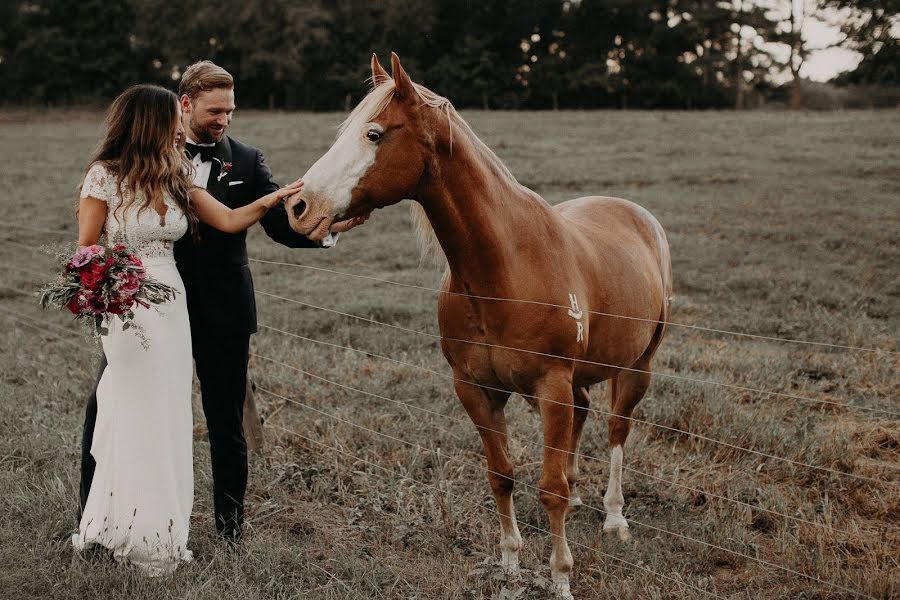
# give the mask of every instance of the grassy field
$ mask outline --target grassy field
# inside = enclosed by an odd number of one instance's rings
[[[657,376],[635,417],[868,480],[810,469],[648,425],[636,425],[625,452],[624,492],[635,541],[628,544],[602,534],[602,514],[585,507],[570,517],[568,530],[574,556],[573,591],[577,598],[803,598],[898,597],[900,586],[900,420],[864,407],[900,413],[900,346],[900,112],[809,114],[765,113],[464,113],[464,117],[522,181],[553,203],[583,194],[618,194],[652,210],[669,234],[675,273],[674,322],[886,350],[894,354],[766,342],[673,327],[656,358],[656,372],[775,391],[848,405],[824,405]],[[235,552],[225,552],[212,535],[209,448],[200,435],[195,444],[196,492],[191,543],[197,559],[166,580],[147,581],[101,557],[77,557],[67,541],[76,524],[77,464],[83,405],[92,384],[98,351],[60,314],[43,313],[26,293],[51,276],[54,265],[38,246],[74,239],[74,189],[99,132],[100,115],[91,113],[0,113],[0,317],[0,599],[345,598],[546,599],[549,541],[545,514],[534,489],[540,472],[540,425],[523,401],[514,399],[507,408],[517,480],[516,503],[525,543],[522,581],[506,582],[497,566],[499,527],[483,467],[481,443],[443,375],[449,372],[434,340],[267,297],[258,298],[261,324],[343,347],[326,346],[264,328],[254,339],[253,351],[289,366],[254,357],[251,366],[265,423],[266,449],[252,458],[247,541]],[[258,229],[249,236],[252,258],[294,262],[431,287],[439,282],[440,270],[422,265],[406,209],[382,210],[329,251],[292,251],[269,242]],[[436,294],[312,270],[254,263],[256,289],[403,327],[436,332]],[[264,149],[282,182],[301,174],[330,144],[341,115],[238,113],[231,133]],[[586,504],[601,508],[607,477],[606,418],[592,414],[583,439],[585,479],[580,491]],[[61,237],[8,227],[9,223],[73,232]],[[608,393],[603,385],[593,389],[594,407],[605,410]],[[384,360],[379,355],[430,368],[434,373]],[[373,394],[343,388],[295,369]],[[778,568],[811,575],[838,588]]]

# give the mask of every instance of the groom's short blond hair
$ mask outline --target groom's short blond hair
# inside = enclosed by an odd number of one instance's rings
[[[199,93],[220,88],[232,89],[234,85],[233,77],[223,68],[208,60],[203,60],[190,65],[183,74],[179,86],[179,95],[186,95],[192,100],[196,98]]]

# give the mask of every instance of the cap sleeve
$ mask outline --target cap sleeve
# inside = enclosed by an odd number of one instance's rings
[[[95,163],[88,171],[85,177],[80,196],[82,198],[92,197],[107,202],[113,201],[117,194],[116,178],[106,167],[99,163]]]

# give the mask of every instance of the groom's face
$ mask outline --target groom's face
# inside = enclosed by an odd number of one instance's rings
[[[221,141],[231,121],[235,106],[233,89],[218,88],[204,92],[200,92],[193,100],[183,95],[181,104],[183,111],[183,120],[186,128],[190,133],[190,137],[199,143],[215,143]]]

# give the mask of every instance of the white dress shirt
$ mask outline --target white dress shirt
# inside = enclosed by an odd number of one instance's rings
[[[212,160],[202,161],[201,154],[199,151],[193,158],[192,162],[194,169],[194,176],[193,185],[206,189],[211,171]],[[215,145],[214,143],[197,143],[188,136],[187,141],[198,146],[211,147]]]

